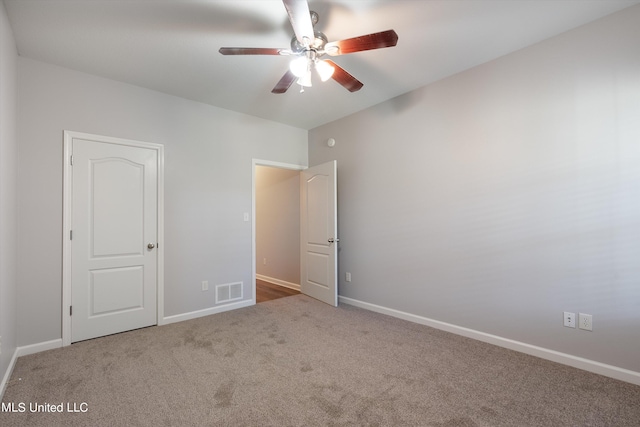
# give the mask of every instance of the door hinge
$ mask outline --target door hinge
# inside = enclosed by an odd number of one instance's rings
[[[72,306],[70,306],[70,311],[69,315],[72,316]]]
[[[70,165],[73,166],[73,155],[70,155]]]
[[[70,230],[70,240],[74,239],[73,238],[73,232],[74,231]]]

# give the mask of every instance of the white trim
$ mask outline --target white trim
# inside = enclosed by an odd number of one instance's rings
[[[572,355],[540,347],[517,341],[455,325],[381,306],[345,297],[339,295],[339,301],[343,303],[431,327],[502,347],[587,371],[634,384],[640,385],[640,372],[633,371]]]
[[[165,251],[164,228],[165,213],[164,210],[164,170],[165,166],[164,149],[164,145],[160,144],[151,144],[157,151],[158,156],[157,161],[157,249],[157,285],[156,296],[157,300],[156,305],[156,320],[158,326],[163,324],[164,314],[164,259]]]
[[[300,291],[300,285],[295,283],[288,282],[280,279],[273,278],[259,274],[256,274],[256,279],[258,279],[273,284],[287,288],[295,290]]]
[[[18,348],[14,352],[6,371],[0,384],[0,401],[3,401],[4,393],[9,382],[15,366],[18,356]]]
[[[62,341],[65,346],[71,344],[71,318],[68,307],[71,307],[71,245],[68,237],[72,228],[71,210],[72,200],[70,187],[72,180],[72,171],[70,161],[73,133],[65,130],[64,134],[63,181],[63,236],[62,234],[63,246],[62,287]]]
[[[256,166],[265,166],[298,171],[304,170],[308,168],[308,165],[297,164],[293,164],[257,159],[253,158],[252,161],[252,214],[252,229],[251,233],[252,239],[252,279],[251,284],[252,296],[252,300],[255,304],[256,298],[256,251],[256,182]]]
[[[200,310],[166,317],[163,320],[163,325],[180,322],[206,316],[250,306],[255,305],[255,302],[251,300],[246,300]]]
[[[17,357],[20,357],[37,353],[49,350],[56,349],[63,347],[63,339],[56,339],[48,341],[29,345],[18,347],[16,350]]]
[[[158,210],[157,225],[157,293],[156,321],[158,325],[162,325],[164,320],[164,145],[158,144],[64,130],[63,186],[63,236],[62,313],[62,346],[67,346],[71,344],[71,317],[69,313],[69,308],[71,304],[71,244],[68,238],[72,224],[72,201],[70,188],[72,181],[72,169],[69,161],[72,148],[72,142],[74,138],[94,141],[156,150],[158,163],[157,176],[157,206]]]

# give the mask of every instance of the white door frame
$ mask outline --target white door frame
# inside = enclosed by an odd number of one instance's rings
[[[157,299],[156,304],[157,324],[161,325],[164,321],[164,146],[160,144],[150,143],[64,130],[63,182],[63,250],[62,305],[62,345],[67,346],[71,344],[71,317],[70,313],[71,299],[71,251],[70,234],[72,227],[72,171],[70,160],[73,139],[83,139],[98,142],[115,144],[133,147],[152,149],[157,151],[158,159],[158,187],[157,201],[158,205],[157,232]]]
[[[307,165],[284,163],[258,159],[252,159],[252,240],[252,282],[251,286],[252,292],[252,304],[256,304],[256,252],[257,248],[256,243],[256,187],[255,183],[256,175],[256,166],[265,166],[283,169],[299,171],[307,169]]]

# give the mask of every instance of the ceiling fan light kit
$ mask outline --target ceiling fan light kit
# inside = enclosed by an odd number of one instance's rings
[[[283,0],[284,5],[295,34],[291,41],[291,50],[274,48],[246,48],[224,47],[220,48],[219,52],[224,55],[286,55],[297,56],[290,62],[289,69],[272,90],[272,93],[285,93],[294,81],[301,86],[301,92],[305,92],[303,88],[312,86],[312,68],[316,71],[323,82],[332,78],[348,90],[354,92],[362,88],[363,84],[333,61],[320,59],[323,55],[336,56],[363,51],[396,46],[398,37],[394,30],[389,30],[334,42],[329,42],[326,36],[320,31],[314,31],[314,27],[319,20],[318,13],[310,11],[306,0]]]

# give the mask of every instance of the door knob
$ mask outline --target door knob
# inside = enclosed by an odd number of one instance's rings
[[[147,246],[148,249],[153,249],[155,248],[155,244],[151,243],[150,242]]]

